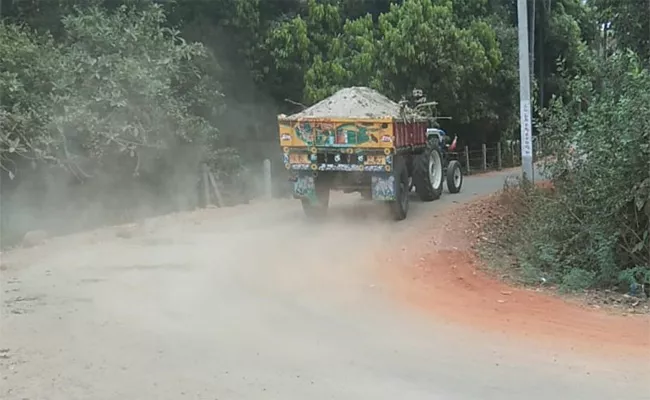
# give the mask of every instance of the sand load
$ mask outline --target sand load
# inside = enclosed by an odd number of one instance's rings
[[[292,115],[287,118],[293,120],[307,118],[342,118],[346,119],[369,118],[375,119],[392,117],[396,118],[400,117],[400,105],[376,91],[367,87],[350,87],[339,90],[331,96],[298,113]]]

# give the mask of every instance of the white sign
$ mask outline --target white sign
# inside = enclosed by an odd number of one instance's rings
[[[531,108],[530,101],[522,100],[520,103],[521,129],[521,135],[522,157],[532,157],[533,150],[532,141],[532,129],[531,112]]]

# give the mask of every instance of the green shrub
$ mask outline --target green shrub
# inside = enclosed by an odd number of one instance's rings
[[[218,83],[208,71],[215,66],[201,43],[187,43],[176,30],[169,28],[162,8],[147,2],[139,2],[137,7],[120,6],[111,11],[95,7],[80,8],[63,18],[61,35],[55,40],[49,35],[41,35],[25,26],[0,22],[0,167],[3,210],[2,221],[3,239],[13,234],[17,237],[26,230],[44,228],[61,231],[128,219],[135,214],[152,214],[190,208],[196,205],[198,170],[199,163],[205,160],[218,167],[237,158],[237,153],[220,145],[217,127],[221,119],[224,102]]]
[[[650,156],[650,74],[633,54],[626,53],[616,55],[603,64],[597,76],[577,77],[572,84],[573,100],[566,104],[557,99],[546,114],[542,126],[543,132],[557,157],[546,166],[551,174],[555,189],[552,194],[536,195],[530,210],[520,227],[530,242],[519,244],[519,255],[523,263],[535,269],[570,290],[628,284],[633,281],[640,284],[650,276]],[[575,149],[573,156],[569,150],[571,143]]]

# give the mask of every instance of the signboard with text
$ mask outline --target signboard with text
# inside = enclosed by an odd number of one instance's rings
[[[522,157],[532,157],[533,152],[532,137],[531,103],[525,100],[520,102],[521,112],[521,133],[522,153]]]

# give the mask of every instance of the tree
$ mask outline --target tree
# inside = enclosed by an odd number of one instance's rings
[[[47,129],[47,124],[51,118],[51,109],[48,98],[53,87],[52,78],[58,73],[57,62],[61,56],[60,51],[50,36],[38,35],[27,29],[15,25],[0,23],[0,92],[1,96],[0,119],[0,167],[13,179],[22,168],[27,168],[30,162],[42,159],[53,161],[57,160],[48,149],[52,140]]]
[[[260,77],[276,101],[283,102],[287,99],[297,102],[306,101],[305,75],[311,63],[318,64],[326,61],[329,44],[333,37],[341,30],[343,23],[337,4],[322,3],[315,0],[309,0],[302,14],[287,20],[279,22],[269,30],[263,45],[262,52],[265,56],[265,66]]]
[[[372,16],[369,14],[364,17],[345,21],[342,34],[331,39],[329,47],[325,56],[317,55],[311,67],[307,70],[305,80],[305,97],[308,102],[315,102],[327,97],[342,88],[352,86],[366,86],[381,87],[377,75],[378,61],[380,57],[378,53],[378,32],[373,21]]]
[[[466,27],[458,26],[453,10],[453,3],[449,1],[407,0],[400,6],[393,6],[389,12],[379,18],[380,44],[379,69],[384,91],[396,99],[416,87],[422,89],[430,99],[440,102],[441,113],[452,116],[456,127],[461,128],[475,121],[489,124],[498,117],[494,112],[493,105],[487,96],[496,83],[497,74],[501,66],[502,57],[495,30],[485,21],[479,18],[465,21]]]
[[[641,58],[649,62],[650,58],[650,2],[646,0],[592,0],[588,3],[592,3],[598,12],[598,21],[602,24],[601,27],[605,32],[612,32],[617,46],[622,49],[628,48],[641,56]]]
[[[441,112],[452,115],[455,121],[454,127],[476,131],[470,124],[483,127],[482,134],[497,133],[498,129],[509,124],[510,116],[514,114],[510,92],[516,82],[511,78],[516,65],[502,66],[502,49],[512,54],[511,32],[507,35],[505,26],[501,31],[506,42],[502,43],[491,25],[501,20],[489,19],[488,4],[483,0],[465,1],[463,8],[449,1],[407,0],[393,5],[385,12],[376,17],[371,13],[361,17],[349,18],[339,27],[348,3],[339,6],[310,1],[302,15],[281,23],[269,32],[266,44],[272,67],[264,80],[273,83],[276,99],[287,98],[311,103],[321,100],[342,87],[363,85],[372,87],[397,100],[415,88],[420,88],[441,103]],[[496,102],[491,97],[498,91],[509,93]],[[465,15],[468,10],[477,10],[480,16]]]
[[[37,161],[54,162],[70,171],[80,179],[90,178],[97,173],[110,171],[117,176],[147,172],[154,173],[161,159],[171,163],[182,161],[172,155],[184,148],[197,154],[187,159],[196,162],[207,147],[216,140],[216,127],[209,122],[216,119],[220,111],[220,95],[217,85],[203,74],[199,60],[206,58],[203,46],[197,43],[190,44],[179,38],[179,32],[165,27],[165,16],[160,6],[150,5],[142,10],[121,6],[113,13],[94,7],[78,11],[63,18],[65,42],[56,46],[50,37],[41,38],[30,33],[27,29],[3,25],[3,44],[2,71],[12,71],[3,77],[2,84],[15,94],[4,98],[2,124],[7,137],[3,139],[3,167],[12,169],[12,174],[17,174],[14,157],[18,155]],[[37,84],[35,88],[24,87],[24,83]],[[8,54],[17,49],[18,54]]]

